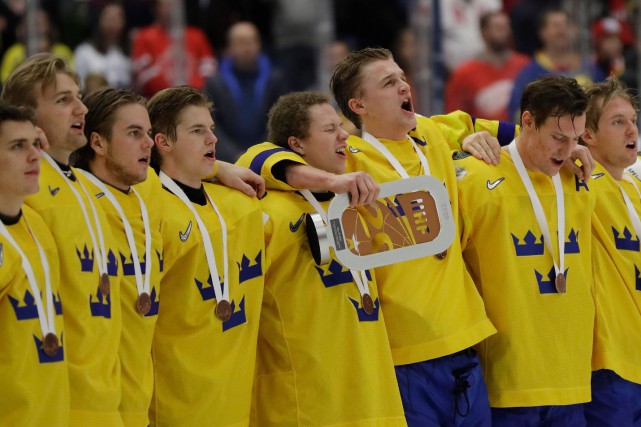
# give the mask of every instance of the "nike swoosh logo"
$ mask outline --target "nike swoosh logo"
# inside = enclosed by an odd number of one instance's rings
[[[304,218],[305,218],[305,214],[303,213],[298,220],[294,223],[290,222],[289,225],[290,231],[293,233],[297,231],[302,223]]]
[[[348,148],[351,153],[358,153],[362,151],[358,149],[351,146],[348,147]]]
[[[191,232],[192,226],[192,221],[190,221],[184,233],[181,231],[179,231],[179,237],[182,242],[186,242]]]
[[[487,188],[490,190],[492,190],[496,188],[499,184],[505,180],[505,177],[501,177],[493,182],[490,182],[490,180],[487,180]]]
[[[604,176],[604,173],[599,173],[591,175],[592,179],[596,179],[595,180]]]
[[[60,187],[57,187],[53,188],[50,186],[48,186],[50,193],[52,196],[56,196],[60,190]]]
[[[97,200],[98,199],[104,196],[104,192],[99,192],[101,193],[97,193],[95,196]]]
[[[3,264],[4,256],[3,244],[1,243],[0,243],[0,268]]]

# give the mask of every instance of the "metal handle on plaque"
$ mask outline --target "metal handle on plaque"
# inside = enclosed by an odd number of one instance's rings
[[[349,198],[347,194],[337,195],[330,204],[327,214],[329,224],[326,226],[318,213],[308,214],[306,218],[306,228],[311,251],[318,265],[330,262],[330,246],[334,249],[337,260],[346,267],[355,270],[362,270],[441,253],[450,246],[455,236],[456,230],[448,194],[443,183],[430,176],[420,176],[382,184],[379,199],[371,206],[362,206],[355,209],[349,207]]]

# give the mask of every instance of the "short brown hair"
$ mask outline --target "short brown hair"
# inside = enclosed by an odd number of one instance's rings
[[[92,133],[96,133],[104,137],[105,139],[110,140],[112,135],[112,130],[115,120],[115,114],[118,109],[126,105],[135,104],[146,106],[146,100],[141,96],[129,90],[112,88],[102,88],[90,94],[84,101],[84,103],[88,109],[85,119],[85,125],[84,130],[88,143],[84,146],[73,152],[70,159],[71,164],[76,167],[88,170],[90,161],[95,157],[95,152],[92,147],[90,142]]]
[[[587,107],[587,95],[576,79],[558,75],[549,75],[536,79],[527,85],[522,95],[520,103],[521,113],[528,111],[533,115],[535,128],[538,129],[550,117],[554,117],[558,118],[568,115],[574,120],[575,117],[583,115]]]
[[[294,92],[280,97],[272,107],[268,114],[268,138],[270,142],[282,147],[288,148],[288,138],[291,136],[301,139],[308,137],[311,120],[309,113],[310,107],[321,104],[329,104],[330,100],[328,96],[322,93],[314,92]]]
[[[56,84],[56,74],[61,73],[66,74],[73,78],[76,84],[80,84],[79,76],[69,68],[61,57],[48,53],[40,53],[30,57],[13,71],[5,81],[2,92],[2,100],[13,105],[25,105],[33,108],[37,108],[36,101],[37,100],[35,89],[39,85],[41,91],[48,86]]]
[[[366,48],[364,49],[352,52],[342,61],[337,65],[330,81],[330,88],[335,99],[342,113],[359,129],[361,129],[361,120],[359,116],[351,110],[348,104],[350,99],[361,96],[362,71],[364,67],[374,62],[382,60],[393,60],[393,56],[390,50],[383,48]]]
[[[182,85],[159,91],[150,99],[147,106],[154,136],[159,133],[164,134],[169,140],[174,141],[177,139],[177,128],[179,116],[184,109],[189,106],[206,107],[211,113],[213,109],[213,104],[206,92],[188,85]],[[158,169],[162,163],[160,154],[155,144],[153,145],[152,150],[151,164],[154,169]]]
[[[178,123],[178,117],[183,110],[189,106],[201,106],[206,108],[211,112],[213,107],[213,103],[205,92],[188,85],[182,85],[158,91],[148,102],[148,109],[151,123],[154,134],[161,133],[165,134],[170,140],[176,140],[177,135],[176,131]]]
[[[36,122],[34,112],[30,107],[21,106],[17,106],[9,104],[0,101],[0,128],[3,123],[8,121],[21,122],[29,122],[35,126]]]
[[[638,110],[638,103],[637,99],[624,84],[616,76],[611,76],[604,81],[590,85],[586,90],[588,97],[588,104],[586,114],[586,128],[596,132],[598,129],[598,125],[603,109],[607,103],[616,98],[621,98],[629,102],[632,106],[634,110]]]

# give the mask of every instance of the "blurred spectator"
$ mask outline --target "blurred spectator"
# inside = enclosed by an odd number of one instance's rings
[[[476,58],[463,63],[454,72],[447,83],[445,95],[445,108],[447,113],[456,110],[462,110],[476,117],[506,121],[508,120],[508,104],[516,76],[530,61],[530,57],[512,51],[510,47],[512,40],[509,19],[505,13],[498,11],[484,14],[480,20],[481,35],[485,46],[484,51]]]
[[[37,9],[37,26],[39,31],[38,52],[49,52],[59,56],[73,69],[73,54],[70,48],[66,45],[58,42],[58,34],[57,29],[52,25],[48,15],[43,9]],[[8,48],[3,57],[0,67],[0,78],[2,82],[9,76],[12,71],[26,59],[27,55],[25,43],[27,39],[26,15],[24,15],[16,30],[17,39],[18,41]]]
[[[93,74],[89,73],[91,74],[86,75],[84,79],[84,84],[83,95],[87,96],[99,89],[105,87],[110,86],[103,74]]]
[[[275,72],[268,57],[261,52],[261,43],[259,34],[255,25],[249,22],[239,22],[231,27],[228,32],[228,45],[225,58],[221,61],[218,74],[207,81],[205,89],[214,102],[216,134],[220,142],[216,148],[216,157],[222,160],[233,162],[249,147],[265,140],[267,115],[270,108],[280,95],[285,93],[284,83],[279,74]]]
[[[24,14],[24,10],[26,5],[24,2],[8,1],[0,1],[0,57],[3,56],[8,47],[12,45],[16,42],[16,32],[17,27],[20,23],[21,19]]]
[[[521,53],[532,56],[536,51],[541,48],[541,43],[537,34],[537,22],[540,18],[541,11],[559,8],[562,6],[562,0],[520,0],[513,3],[509,13],[514,41],[514,46],[515,50]]]
[[[520,98],[527,84],[539,77],[549,74],[558,74],[575,78],[583,85],[604,80],[606,75],[596,65],[593,61],[582,62],[580,55],[573,48],[574,29],[571,25],[568,13],[561,9],[554,8],[542,12],[538,24],[538,35],[543,46],[541,50],[535,53],[533,60],[526,66],[516,78],[510,99],[508,110],[509,119],[517,121],[520,116]]]
[[[255,24],[258,28],[263,40],[263,47],[271,38],[271,27],[272,11],[277,0],[184,0],[187,24],[201,28],[206,34],[215,52],[223,52],[226,45],[225,35],[230,26],[241,21],[249,21]]]
[[[592,29],[593,42],[597,66],[601,68],[602,72],[607,76],[613,75],[618,77],[622,81],[630,88],[637,88],[637,82],[636,70],[637,64],[636,55],[634,51],[634,35],[632,30],[627,22],[622,22],[612,17],[606,17],[598,20],[593,24]]]
[[[311,89],[317,82],[317,63],[319,54],[317,49],[318,21],[321,14],[318,8],[323,7],[323,3],[317,0],[274,0],[274,6],[272,18],[272,28],[275,58],[286,82],[288,91],[299,91]]]
[[[137,91],[145,97],[150,97],[161,90],[175,85],[174,66],[175,53],[172,49],[172,41],[170,30],[171,9],[175,0],[156,0],[155,5],[155,22],[149,26],[141,28],[134,36],[132,57],[133,61],[134,83]],[[187,25],[184,29],[184,50],[186,83],[202,90],[206,78],[214,74],[216,70],[216,63],[212,49],[203,30]]]
[[[330,94],[329,83],[331,77],[337,64],[348,56],[351,50],[351,48],[347,42],[340,39],[336,39],[323,48],[321,54],[322,76],[320,76],[316,90],[329,94]],[[333,106],[337,107],[334,101]]]
[[[480,37],[479,20],[481,16],[488,12],[501,10],[502,6],[501,0],[448,0],[441,2],[441,14],[443,37],[443,58],[447,71],[451,72],[463,62],[477,56],[483,49],[483,44]]]
[[[123,7],[118,2],[109,2],[96,15],[92,25],[93,33],[91,39],[79,44],[74,53],[77,73],[84,83],[88,75],[102,75],[107,81],[109,86],[128,88],[131,84],[131,61],[125,53],[127,46],[127,40],[125,30],[125,17]]]
[[[419,98],[415,89],[413,78],[417,61],[418,50],[416,38],[411,27],[406,27],[399,31],[395,39],[391,48],[394,58],[397,63],[404,72],[406,80],[410,87],[410,91],[414,96],[412,100],[414,110],[420,113],[422,111],[419,102]]]

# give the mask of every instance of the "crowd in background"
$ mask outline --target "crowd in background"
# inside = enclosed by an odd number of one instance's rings
[[[321,8],[329,4],[315,0],[186,0],[182,2],[184,49],[173,49],[172,20],[176,10],[172,0],[90,0],[82,1],[40,0],[37,13],[38,51],[51,51],[63,57],[80,75],[86,93],[103,86],[130,88],[147,97],[178,82],[205,89],[216,105],[225,106],[214,112],[220,144],[217,148],[217,158],[233,161],[250,146],[266,139],[266,113],[279,96],[289,92],[312,89],[328,91],[328,84],[318,70],[330,70],[352,50],[370,46],[389,47],[411,81],[415,71],[418,45],[410,23],[416,2],[409,0],[345,0],[330,2],[330,42],[319,49],[317,25]],[[563,9],[567,2],[555,0],[439,0],[433,3],[432,11],[440,12],[437,40],[443,53],[444,112],[460,109],[478,117],[512,121],[517,117],[520,94],[527,83],[543,74],[560,73],[574,77],[583,83],[599,81],[614,73],[631,88],[638,87],[633,20],[637,2],[621,0],[591,0],[589,9],[589,29],[576,26],[576,16]],[[0,80],[4,80],[28,55],[27,43],[26,0],[0,0]],[[587,58],[578,51],[577,42],[582,33],[589,32],[590,53]],[[416,98],[417,111],[432,115],[440,111],[422,111]]]

